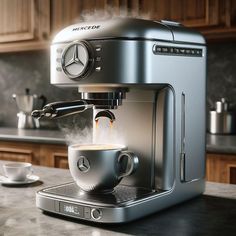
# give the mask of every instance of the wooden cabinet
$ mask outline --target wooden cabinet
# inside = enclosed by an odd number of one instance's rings
[[[88,1],[84,0],[79,1],[75,0],[51,0],[51,22],[53,34],[68,25],[82,21],[87,20],[105,19],[117,16],[127,17],[138,17],[156,20],[167,19],[177,21],[187,26],[192,27],[200,31],[210,40],[215,40],[232,38],[236,38],[236,1],[232,0],[167,0],[92,0]]]
[[[224,183],[236,184],[236,155],[228,154],[222,154],[208,153],[207,155],[206,172],[206,176],[208,181],[210,181]]]
[[[208,40],[223,40],[232,38],[236,39],[236,1],[234,0],[147,0],[54,0],[0,0],[0,52],[4,52],[28,50],[48,48],[52,38],[57,32],[68,25],[86,20],[92,20],[105,19],[118,16],[127,17],[138,17],[155,20],[166,19],[178,21],[187,26],[192,27],[202,32]]]
[[[50,30],[50,0],[0,0],[0,52],[18,51],[25,50],[39,49],[44,48],[48,46]]]
[[[62,168],[68,168],[67,148],[66,145],[44,144],[33,143],[23,142],[1,141],[0,142],[0,160],[19,161],[25,162],[29,162],[36,165],[40,165],[44,166]]]

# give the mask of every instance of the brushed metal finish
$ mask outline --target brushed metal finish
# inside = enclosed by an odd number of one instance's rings
[[[235,134],[236,132],[236,112],[232,112],[228,111],[229,112],[223,112],[211,111],[209,112],[208,123],[208,129],[210,133],[215,134]]]
[[[94,219],[82,218],[77,216],[73,216],[60,212],[58,206],[60,202],[65,202],[70,204],[74,204],[79,206],[100,209],[102,212],[102,216],[98,222],[101,223],[122,223],[134,220],[176,204],[199,195],[205,191],[205,181],[202,179],[189,184],[185,184],[184,187],[176,188],[172,191],[154,192],[143,189],[139,189],[134,187],[128,187],[121,185],[117,185],[117,194],[111,198],[105,195],[101,195],[98,197],[93,197],[91,194],[87,200],[87,195],[80,195],[77,188],[70,183],[63,185],[49,188],[41,190],[36,193],[36,206],[44,211],[46,211],[69,217],[90,221],[94,221]],[[120,200],[119,196],[123,194],[125,194]]]
[[[16,103],[19,110],[18,114],[17,112],[18,122],[17,127],[20,129],[30,129],[39,128],[40,126],[40,124],[38,120],[33,118],[31,115],[31,113],[34,109],[39,108],[41,108],[44,104],[45,101],[46,103],[46,98],[43,96],[37,96],[36,94],[30,95],[29,93],[29,89],[26,89],[26,94],[22,95],[23,94],[13,94],[12,96]]]
[[[213,110],[209,111],[208,116],[208,131],[213,134],[232,134],[236,133],[236,111],[231,109],[230,108],[230,104],[225,98],[221,98],[221,100],[216,102],[215,105],[215,110]]]
[[[167,87],[159,92],[157,96],[156,109],[156,119],[155,124],[156,128],[155,133],[156,141],[155,139],[156,144],[155,149],[155,183],[156,189],[169,190],[173,188],[174,182],[174,177],[175,173],[174,166],[175,166],[174,159],[174,129],[175,131],[174,122],[174,96],[171,88]]]
[[[84,22],[77,24],[72,25],[64,29],[57,34],[53,40],[53,43],[60,43],[69,42],[77,40],[92,39],[96,39],[129,38],[138,39],[136,38],[149,39],[158,39],[167,41],[171,41],[175,40],[178,42],[188,42],[201,44],[205,44],[205,41],[202,35],[195,31],[182,27],[181,25],[171,24],[162,21],[162,22],[139,19],[125,18],[116,18],[108,21]]]
[[[94,105],[92,104],[87,104],[87,102],[82,100],[75,100],[77,101],[63,102],[58,102],[50,103],[43,107],[42,110],[35,110],[31,112],[32,117],[39,119],[43,117],[52,118],[58,118],[70,115],[79,113],[84,111],[89,108],[92,109]]]
[[[40,126],[39,120],[34,118],[34,117],[31,116],[31,114],[27,114],[23,112],[19,112],[18,114],[17,112],[18,121],[17,128],[22,129],[30,129],[39,128]]]
[[[90,207],[94,208],[98,207],[102,212],[102,216],[97,222],[113,223],[130,221],[181,202],[201,194],[205,187],[205,135],[206,57],[205,39],[199,34],[179,25],[166,22],[159,23],[133,19],[131,20],[114,20],[105,22],[87,23],[76,24],[61,31],[55,38],[51,47],[51,83],[57,86],[68,87],[79,87],[79,91],[83,90],[87,93],[95,93],[94,88],[101,92],[109,92],[123,88],[130,91],[126,93],[126,99],[122,99],[122,105],[113,111],[116,119],[113,125],[118,134],[115,139],[109,142],[124,144],[139,157],[139,167],[135,173],[123,179],[117,187],[125,185],[131,188],[146,188],[153,194],[129,201],[122,206],[115,204],[111,206],[100,205],[98,200],[91,201]],[[63,72],[60,63],[56,59],[61,57],[61,52],[67,45],[76,40],[86,40],[94,50],[94,64],[89,75],[78,81],[72,80]],[[88,204],[78,199],[69,196],[61,196],[57,193],[46,193],[42,191],[37,194],[37,206],[44,210],[64,214],[50,208],[45,199],[52,200],[57,205],[59,201],[72,202],[79,205]],[[152,52],[157,45],[161,47],[190,49],[202,51],[200,55],[193,57],[189,55],[159,54]],[[94,142],[99,141],[99,132],[95,128]],[[94,109],[94,118],[100,110]]]

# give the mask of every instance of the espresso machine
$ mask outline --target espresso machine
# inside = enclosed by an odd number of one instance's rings
[[[206,83],[206,44],[202,35],[185,27],[177,22],[167,21],[152,21],[126,18],[99,22],[85,22],[69,26],[58,33],[51,44],[51,84],[60,87],[78,87],[80,100],[71,102],[63,102],[48,104],[43,110],[32,113],[36,117],[44,116],[54,118],[76,113],[89,109],[93,109],[94,127],[99,116],[104,116],[113,121],[117,128],[121,141],[139,157],[139,165],[135,173],[125,178],[109,193],[85,193],[74,182],[46,188],[37,192],[36,204],[42,211],[84,220],[103,223],[120,223],[134,220],[195,197],[203,193],[205,188],[205,105]]]

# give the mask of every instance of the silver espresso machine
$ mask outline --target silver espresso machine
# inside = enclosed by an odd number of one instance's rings
[[[37,117],[44,116],[54,118],[83,111],[92,107],[94,120],[101,114],[109,118],[113,117],[114,123],[118,130],[120,140],[139,156],[139,166],[134,174],[125,178],[116,186],[114,192],[94,194],[82,192],[74,182],[46,188],[37,192],[36,201],[37,207],[44,211],[79,219],[96,222],[107,223],[120,223],[130,221],[164,209],[202,194],[205,188],[205,106],[206,84],[206,46],[204,38],[200,34],[185,27],[177,22],[165,21],[150,21],[138,19],[114,19],[109,21],[99,22],[85,22],[69,26],[58,33],[51,44],[51,84],[61,87],[78,87],[79,96],[78,101],[48,104],[42,111],[36,111],[33,115]]]

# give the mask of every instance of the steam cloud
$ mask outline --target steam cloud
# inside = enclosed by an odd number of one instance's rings
[[[106,5],[106,9],[96,9],[92,12],[91,10],[86,10],[82,11],[80,18],[75,19],[74,23],[77,23],[81,21],[88,21],[103,20],[107,20],[119,17],[120,18],[128,17],[131,18],[150,19],[150,13],[138,12],[134,10],[131,10],[131,11],[126,8],[122,7],[121,8],[113,7],[108,5],[107,7]]]
[[[86,110],[85,112],[74,115],[59,119],[58,121],[58,125],[60,129],[64,134],[66,141],[67,145],[80,144],[123,144],[122,132],[119,129],[115,121],[113,125],[111,126],[109,119],[105,118],[100,118],[97,127],[93,119],[93,110]]]
[[[67,145],[78,144],[92,143],[93,138],[92,117],[92,111],[85,111],[85,112],[74,115],[69,116],[64,118],[58,119],[58,125],[61,131],[64,133],[66,140]]]

